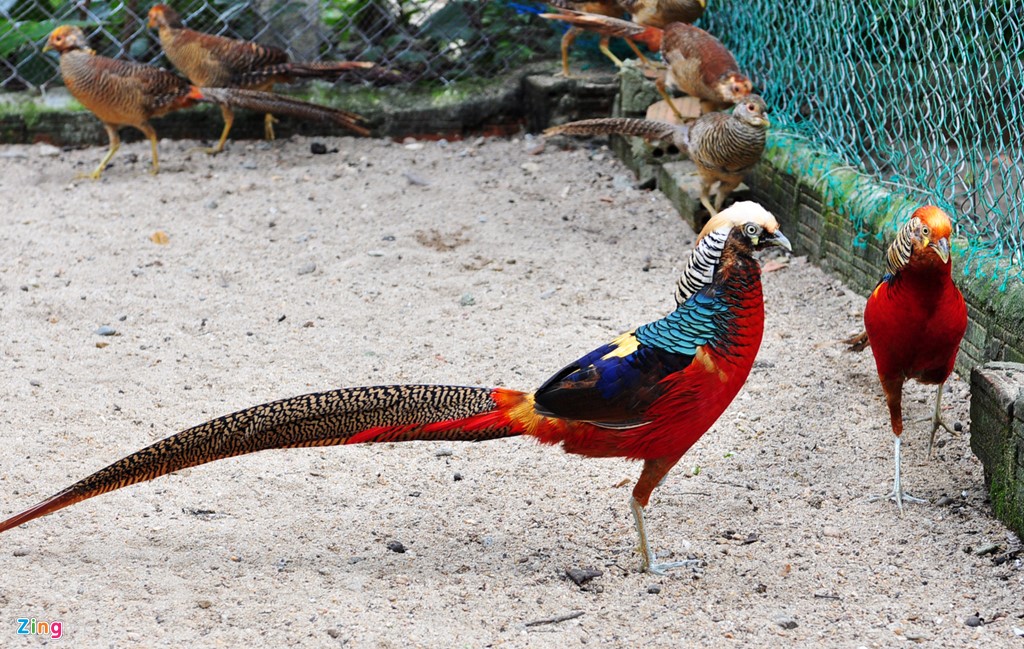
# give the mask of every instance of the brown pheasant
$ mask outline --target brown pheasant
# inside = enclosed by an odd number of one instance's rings
[[[336,77],[349,70],[372,68],[375,64],[367,62],[353,62],[303,63],[289,61],[287,53],[278,48],[195,31],[184,27],[179,14],[167,4],[158,4],[149,9],[148,26],[157,29],[165,53],[172,64],[195,84],[204,87],[226,87],[270,91],[276,83],[292,81],[299,78]],[[222,104],[221,108],[225,124],[218,144],[206,152],[216,154],[223,150],[235,117],[230,107]],[[268,112],[265,118],[265,137],[274,140],[273,116]],[[350,113],[352,121],[344,125],[363,136],[367,131],[356,125],[360,117]]]
[[[657,81],[659,91],[676,113],[677,117],[682,118],[666,90],[666,86],[700,99],[712,110],[719,110],[745,101],[752,91],[752,84],[749,78],[741,72],[733,55],[719,40],[705,30],[682,23],[674,23],[665,27],[661,47],[662,57],[668,67],[664,78]]]
[[[225,88],[201,88],[193,85],[169,71],[141,64],[99,56],[88,46],[84,33],[76,26],[59,26],[50,35],[43,51],[54,50],[60,53],[60,67],[65,84],[76,99],[97,116],[104,125],[110,141],[109,151],[89,177],[97,180],[120,146],[119,128],[132,125],[143,133],[152,144],[152,174],[159,172],[156,132],[148,120],[202,102],[294,116],[349,125],[352,114],[264,92]]]
[[[559,9],[558,14],[541,14],[542,17],[563,20],[573,25],[562,38],[562,60],[563,76],[569,77],[568,49],[580,32],[588,30],[586,17],[604,17],[641,28],[637,31],[642,33],[644,25],[659,28],[674,22],[691,23],[700,18],[706,8],[706,0],[549,0],[549,4]],[[649,62],[636,46],[634,41],[647,42],[641,38],[635,38],[625,33],[616,33],[593,30],[601,34],[599,48],[618,68],[623,64],[608,48],[611,35],[623,38],[645,64]],[[620,20],[624,13],[630,13],[632,22]],[[652,51],[659,51],[660,39],[657,45],[647,44]],[[573,16],[584,16],[582,23],[574,23]]]
[[[573,15],[577,12],[581,12],[585,15],[597,15],[617,19],[624,15],[624,9],[614,0],[592,0],[588,1],[566,0],[553,0],[548,3],[564,12],[567,15]],[[573,25],[564,34],[561,43],[562,76],[569,78],[570,74],[568,57],[569,49],[579,34],[587,29]],[[609,44],[612,34],[601,33],[599,44],[599,50],[619,67],[623,62],[610,51]],[[627,43],[642,60],[646,59],[630,38],[623,36]],[[563,14],[540,14],[544,17],[559,16]]]
[[[650,120],[626,118],[606,118],[583,120],[546,129],[545,136],[562,135],[618,134],[638,136],[672,143],[688,155],[695,164],[701,179],[701,201],[713,217],[720,211],[728,194],[738,186],[747,171],[759,161],[764,149],[769,121],[765,102],[760,96],[751,94],[730,113],[715,112],[706,114],[691,123],[678,125]],[[711,188],[718,182],[716,199],[713,205],[710,200]]]
[[[740,103],[752,93],[752,84],[749,78],[741,72],[733,56],[718,39],[702,29],[678,22],[669,24],[663,29],[605,16],[564,12],[557,14],[540,14],[544,17],[571,23],[574,29],[595,31],[605,38],[615,36],[642,43],[650,49],[660,51],[668,69],[657,81],[657,88],[680,120],[684,119],[669,96],[666,87],[677,89],[686,94],[700,99],[705,111],[718,110]]]

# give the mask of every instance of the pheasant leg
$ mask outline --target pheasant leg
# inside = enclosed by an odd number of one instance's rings
[[[107,132],[109,141],[109,148],[107,153],[93,171],[87,174],[79,174],[76,178],[86,178],[95,180],[99,179],[106,166],[118,150],[121,144],[118,129],[114,126],[104,123],[104,126]]]
[[[672,562],[657,563],[655,554],[650,547],[645,526],[644,509],[634,497],[630,501],[630,507],[633,514],[635,525],[639,538],[639,550],[641,554],[641,572],[649,572],[656,575],[666,575],[665,570],[696,565],[699,560],[688,560]]]
[[[929,502],[928,500],[916,497],[903,491],[901,480],[901,437],[896,435],[894,446],[894,457],[895,469],[893,490],[888,494],[873,496],[869,498],[869,502],[885,499],[893,500],[897,504],[900,514],[903,515],[903,501],[921,504],[925,504]]]

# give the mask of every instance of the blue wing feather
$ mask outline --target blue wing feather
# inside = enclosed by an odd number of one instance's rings
[[[692,362],[698,347],[720,338],[726,331],[729,308],[716,294],[712,285],[695,293],[666,317],[638,328],[634,333],[625,335],[588,353],[553,376],[534,394],[538,413],[548,416],[589,421],[610,427],[624,427],[644,423],[643,411],[662,393],[661,381],[670,374],[683,370]]]

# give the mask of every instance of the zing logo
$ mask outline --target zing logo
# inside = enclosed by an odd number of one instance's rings
[[[60,639],[62,636],[62,623],[59,621],[48,622],[38,621],[34,618],[17,618],[18,629],[16,634],[23,635],[46,635],[53,639]]]

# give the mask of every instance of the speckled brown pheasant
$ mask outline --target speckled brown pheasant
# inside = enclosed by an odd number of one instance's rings
[[[97,116],[104,125],[110,141],[109,151],[89,177],[98,179],[120,145],[119,128],[129,125],[141,131],[150,142],[152,150],[151,174],[159,171],[156,133],[149,120],[175,110],[186,108],[201,102],[290,115],[305,119],[348,124],[352,114],[269,93],[238,89],[197,87],[171,72],[142,64],[99,56],[88,46],[83,32],[76,26],[60,26],[51,33],[44,50],[55,50],[60,53],[60,67],[65,84],[76,99]]]
[[[562,62],[563,76],[569,77],[568,49],[581,31],[596,31],[601,35],[599,49],[619,68],[623,63],[608,48],[611,36],[622,37],[645,64],[650,63],[636,46],[634,41],[645,42],[652,51],[658,51],[660,46],[647,43],[643,37],[635,37],[622,30],[617,33],[590,28],[589,17],[605,17],[633,25],[640,34],[645,26],[660,28],[674,22],[691,23],[700,18],[706,8],[706,0],[549,0],[548,4],[559,9],[559,14],[540,14],[545,18],[562,20],[573,25],[564,35],[562,41]],[[620,20],[625,12],[630,14],[632,22]],[[577,23],[574,18],[581,19]]]
[[[631,135],[671,143],[687,154],[694,163],[701,178],[701,202],[713,216],[722,209],[725,199],[742,181],[745,173],[759,161],[764,150],[769,122],[765,101],[758,95],[749,95],[745,102],[737,105],[730,113],[717,112],[705,114],[689,124],[678,125],[651,120],[624,118],[604,118],[584,120],[550,128],[545,131],[545,136],[613,134]],[[714,205],[710,200],[711,188],[718,184]]]
[[[184,27],[179,14],[167,4],[156,4],[148,11],[148,26],[157,28],[162,47],[170,62],[193,83],[205,87],[223,87],[270,91],[276,83],[283,83],[302,78],[335,78],[349,70],[372,68],[375,64],[367,62],[291,62],[286,52],[278,48],[196,31]],[[225,125],[217,145],[206,152],[214,154],[223,150],[233,123],[234,116],[230,106],[221,106]],[[350,113],[351,121],[343,125],[362,135],[367,135],[366,130],[358,126],[359,116]],[[269,112],[265,118],[265,134],[267,139],[274,139],[273,116]]]

